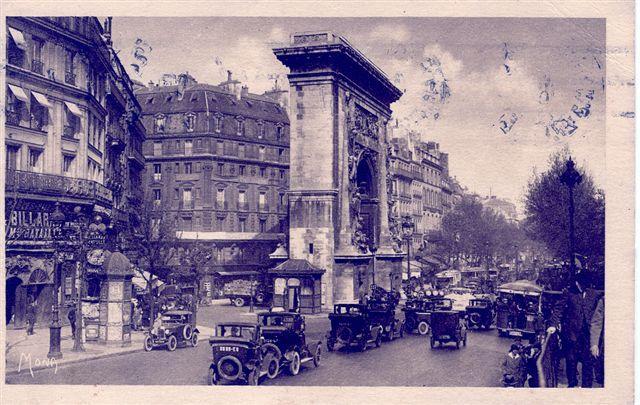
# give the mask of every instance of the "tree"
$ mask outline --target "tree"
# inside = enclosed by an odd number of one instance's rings
[[[566,148],[551,155],[549,159],[549,169],[542,174],[534,173],[529,182],[525,202],[525,228],[527,233],[531,238],[542,242],[559,258],[568,258],[569,246],[569,219],[568,215],[569,195],[568,189],[560,180],[560,175],[564,170],[570,153],[570,149]],[[576,165],[576,169],[582,176],[582,182],[574,187],[575,223],[575,252],[588,257],[592,263],[596,263],[604,259],[605,225],[605,196],[603,191],[595,186],[592,178],[585,169]]]
[[[200,240],[198,240],[185,247],[180,249],[178,255],[178,261],[180,265],[172,271],[170,277],[176,279],[195,282],[196,288],[196,298],[198,298],[200,285],[203,277],[207,275],[208,270],[207,265],[213,256],[213,246],[209,246]]]

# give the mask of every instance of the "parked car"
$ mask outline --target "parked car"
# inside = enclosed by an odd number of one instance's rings
[[[401,309],[405,315],[405,331],[410,333],[417,329],[418,333],[421,335],[429,334],[430,326],[429,327],[431,313],[434,308],[434,302],[426,299],[417,299],[415,300],[406,301],[405,307]]]
[[[460,342],[466,347],[467,339],[467,329],[464,320],[464,316],[458,311],[435,311],[431,313],[431,327],[432,329],[430,341],[430,345],[433,350],[437,341],[441,346],[445,343],[454,342],[459,350]]]
[[[263,346],[264,342],[259,325],[241,322],[219,323],[215,330],[215,335],[209,339],[212,350],[212,360],[208,372],[208,384],[213,385],[243,382],[249,385],[259,385],[260,378],[266,375],[270,379],[276,378],[279,372],[279,361],[270,353],[265,353]]]
[[[265,354],[270,353],[278,360],[280,369],[287,369],[290,375],[298,375],[301,365],[311,361],[316,368],[320,364],[322,352],[322,345],[321,341],[307,342],[305,332],[305,320],[303,316],[297,313],[287,312],[262,312],[258,314],[258,322],[264,342],[262,347]]]
[[[170,351],[174,351],[178,345],[195,347],[198,343],[198,337],[199,331],[195,323],[195,316],[191,311],[181,310],[173,310],[164,312],[161,316],[161,324],[157,327],[153,327],[147,334],[144,341],[144,347],[145,351],[150,351],[154,348],[160,346],[164,346]]]
[[[467,321],[467,326],[470,328],[475,327],[477,328],[490,329],[495,316],[494,306],[491,300],[486,298],[479,298],[475,299],[471,299],[468,306],[466,307]]]
[[[331,329],[326,336],[327,341],[326,343],[328,351],[333,351],[336,344],[348,347],[355,344],[360,351],[366,350],[368,344],[373,343],[376,347],[380,347],[383,334],[383,327],[379,324],[374,322],[369,315],[367,305],[363,304],[335,304],[333,313],[328,314],[331,324]]]

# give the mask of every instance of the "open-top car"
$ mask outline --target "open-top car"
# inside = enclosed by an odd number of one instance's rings
[[[498,296],[496,306],[496,326],[500,336],[511,336],[527,338],[534,338],[538,333],[544,329],[544,319],[542,309],[542,304],[543,288],[527,280],[521,280],[500,285],[497,290]]]
[[[367,305],[363,304],[335,304],[333,313],[328,314],[331,324],[331,329],[326,335],[328,351],[333,351],[336,344],[348,347],[355,344],[360,351],[366,350],[368,344],[373,343],[377,348],[381,345],[383,330],[382,326],[373,322],[369,315]]]
[[[149,352],[154,348],[160,346],[164,346],[170,351],[174,351],[178,345],[195,347],[198,343],[198,337],[199,331],[195,324],[194,314],[190,311],[184,310],[173,310],[164,312],[160,317],[159,324],[155,323],[145,337],[144,344],[144,349]]]
[[[490,329],[495,316],[494,306],[491,300],[487,298],[477,298],[469,300],[469,304],[466,308],[467,320],[467,326],[470,328],[475,327],[477,328]]]
[[[215,335],[209,339],[212,350],[212,360],[208,372],[208,381],[211,386],[226,383],[244,382],[250,385],[257,385],[261,377],[266,376],[270,379],[277,377],[279,370],[279,362],[272,353],[266,353],[263,348],[264,340],[261,335],[260,325],[243,322],[218,323],[215,330]]]
[[[427,299],[414,299],[406,302],[405,307],[401,309],[405,315],[405,331],[412,332],[417,329],[417,330],[420,335],[424,335],[428,334],[430,328],[429,326],[431,313],[434,308],[434,302]]]
[[[278,360],[281,369],[287,369],[291,375],[298,375],[301,365],[308,362],[313,362],[314,366],[318,367],[320,363],[322,350],[320,341],[312,342],[307,343],[305,332],[305,320],[303,316],[297,313],[289,312],[262,312],[258,314],[258,322],[264,342],[262,347],[264,355],[270,354]]]
[[[432,331],[430,341],[431,348],[434,348],[437,342],[441,344],[454,341],[458,349],[461,341],[465,347],[466,346],[467,338],[467,329],[464,320],[464,315],[457,311],[449,310],[451,311],[435,311],[431,313],[431,325]]]

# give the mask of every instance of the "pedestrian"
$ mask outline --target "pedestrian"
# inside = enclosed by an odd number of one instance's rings
[[[76,328],[76,312],[75,305],[72,305],[67,314],[67,317],[69,321],[71,329],[71,334],[72,338],[75,338]]]
[[[601,297],[598,301],[598,303],[591,319],[590,328],[590,352],[594,359],[594,368],[596,381],[601,385],[604,385],[604,311],[605,313],[604,304],[604,297]]]
[[[514,343],[505,357],[502,364],[503,384],[506,387],[524,387],[525,374],[526,370],[524,360],[520,353],[520,347]]]
[[[36,300],[33,300],[27,307],[26,317],[27,319],[27,335],[32,335],[36,332],[34,332],[35,321],[36,323],[37,305]]]
[[[592,387],[593,377],[593,357],[590,352],[590,327],[592,316],[596,308],[599,293],[590,287],[590,274],[585,270],[580,270],[573,279],[568,288],[564,290],[561,298],[552,312],[551,319],[551,327],[547,328],[549,333],[555,332],[557,327],[561,324],[561,340],[565,352],[567,381],[570,388],[578,386],[578,363],[582,364],[581,380],[583,388]]]

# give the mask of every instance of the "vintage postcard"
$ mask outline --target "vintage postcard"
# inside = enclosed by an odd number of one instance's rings
[[[634,7],[632,2],[371,2],[146,2],[58,3],[5,1],[2,18],[2,165],[4,224],[1,261],[5,279],[2,302],[5,309],[3,397],[38,403],[137,403],[144,401],[282,403],[425,403],[508,403],[522,398],[539,403],[628,403],[633,400],[634,260]]]

